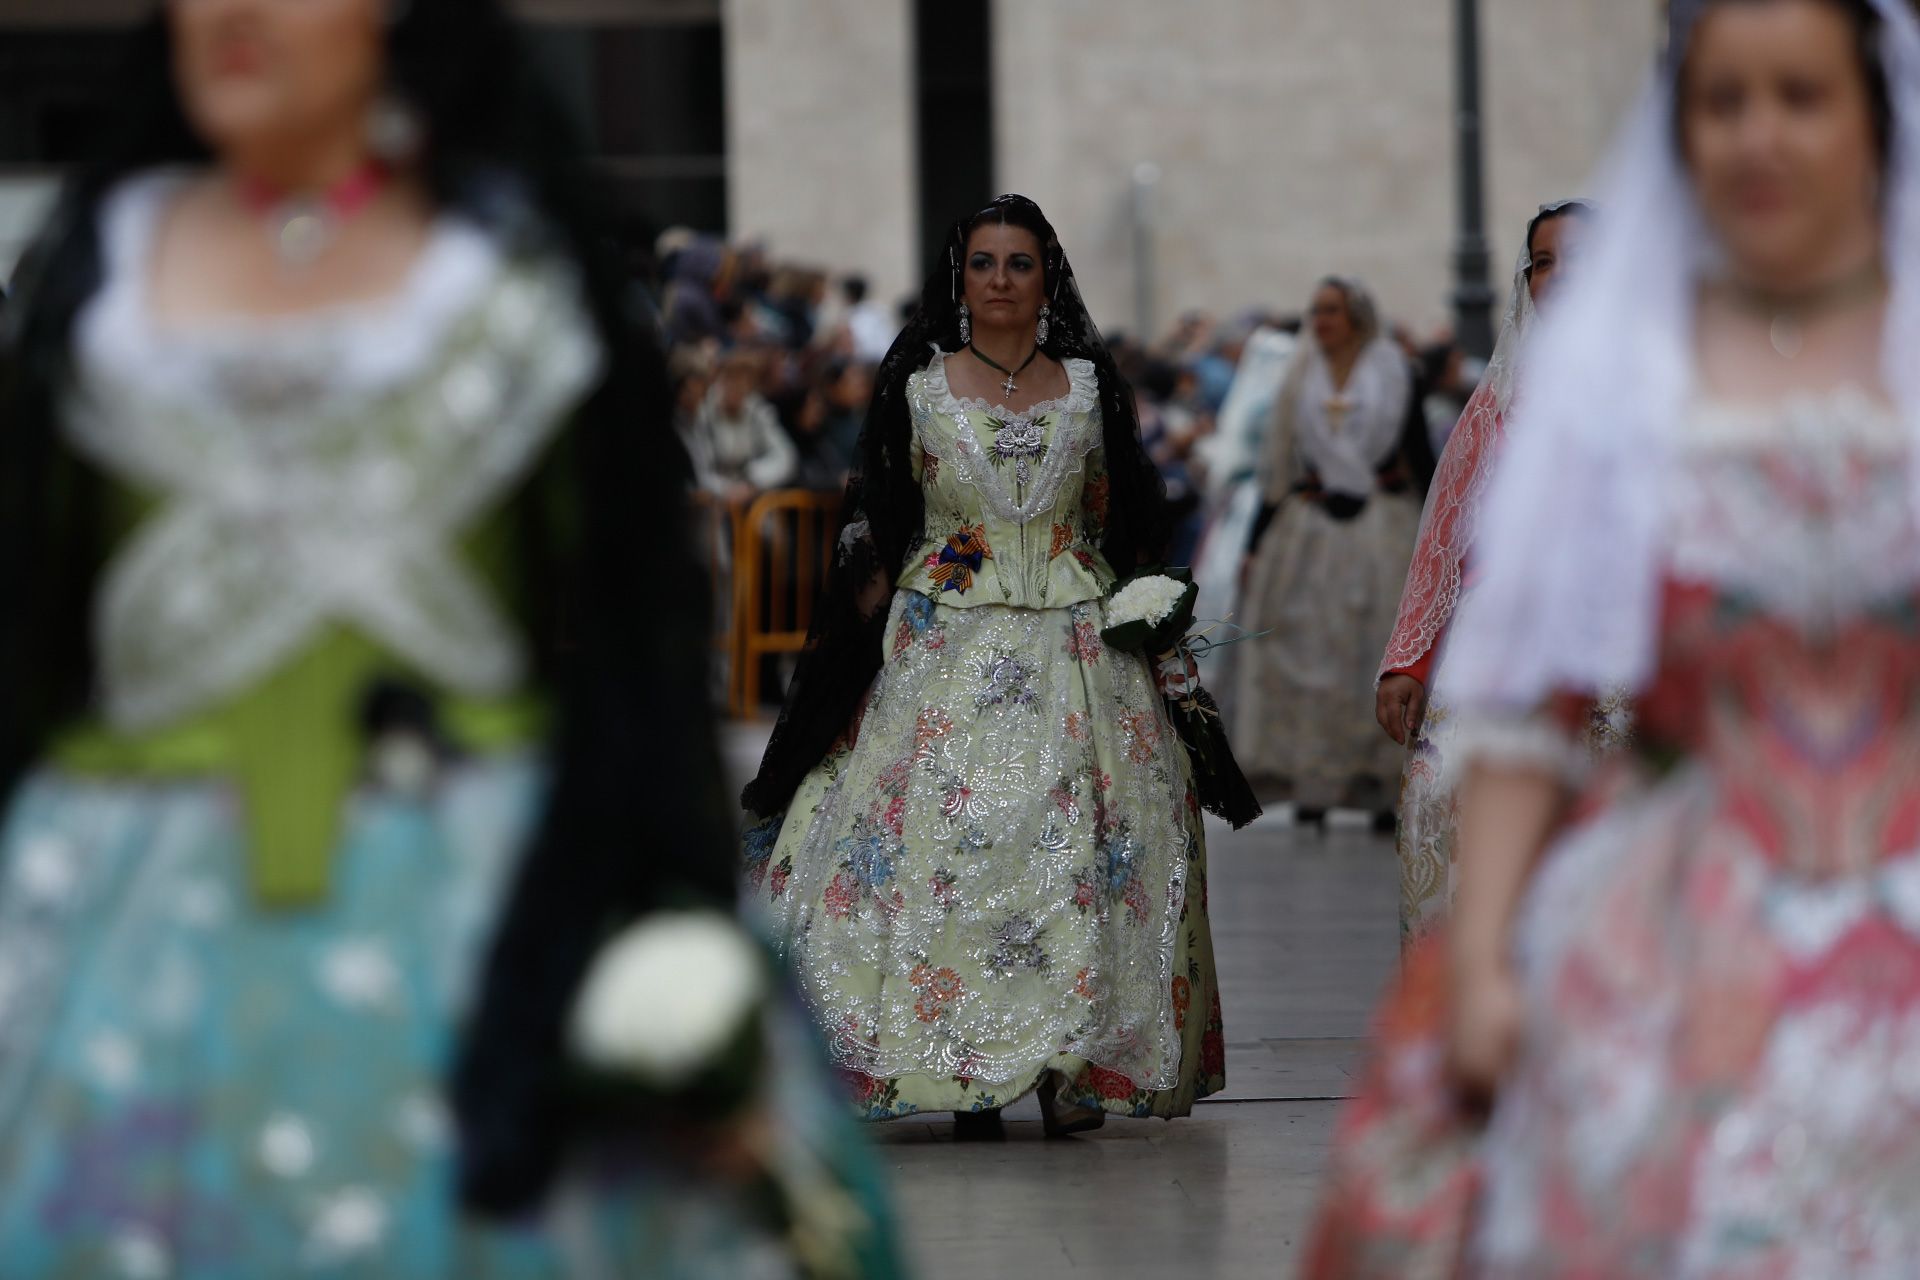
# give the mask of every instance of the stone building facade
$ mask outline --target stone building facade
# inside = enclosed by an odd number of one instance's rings
[[[981,103],[946,121],[949,139],[975,115],[989,164],[953,188],[952,203],[1017,189],[1037,198],[1054,218],[1102,324],[1134,328],[1144,311],[1159,328],[1184,309],[1299,308],[1316,276],[1338,270],[1372,281],[1388,312],[1424,328],[1446,320],[1454,231],[1452,4],[1440,0],[577,0],[515,0],[576,75],[583,112],[637,110],[630,78],[649,73],[645,31],[662,31],[660,49],[683,49],[687,30],[715,27],[722,84],[702,112],[724,115],[708,132],[725,147],[650,137],[647,154],[614,157],[643,225],[650,208],[711,210],[709,230],[765,240],[779,256],[870,276],[883,296],[901,296],[920,278],[934,212],[921,193],[956,162],[923,126],[930,107],[923,81],[953,55],[924,39],[929,12],[972,4],[992,31]],[[1539,201],[1580,192],[1659,46],[1660,6],[1649,0],[1482,0],[1489,213],[1496,285],[1502,285],[1521,224]],[[112,25],[150,6],[147,0],[7,0],[0,31]],[[52,169],[0,156],[0,272],[40,206]],[[674,201],[675,183],[705,183],[699,199]],[[593,57],[602,44],[637,51],[621,62]],[[581,88],[597,64],[599,89]]]
[[[1134,327],[1144,305],[1157,328],[1185,309],[1300,308],[1315,278],[1333,270],[1369,279],[1388,312],[1424,328],[1447,320],[1455,226],[1452,5],[1432,0],[991,0],[993,100],[980,125],[993,131],[993,187],[1034,196],[1054,219],[1102,324]],[[896,294],[922,273],[923,229],[914,226],[918,177],[943,157],[912,154],[913,83],[898,73],[914,56],[910,0],[726,0],[732,229],[841,270],[859,266]],[[1611,0],[1482,0],[1488,206],[1496,287],[1503,287],[1521,226],[1540,202],[1583,192],[1615,126],[1652,67],[1664,22],[1659,5]],[[1144,165],[1159,177],[1148,192],[1135,190]]]
[[[1446,320],[1455,230],[1455,176],[1452,5],[1436,0],[998,0],[996,34],[996,146],[1001,182],[1035,196],[1054,218],[1102,323],[1131,322],[1137,293],[1133,182],[1139,165],[1154,165],[1160,179],[1145,202],[1153,311],[1160,324],[1186,308],[1224,312],[1250,305],[1302,310],[1314,279],[1330,272],[1354,274],[1372,283],[1386,312],[1424,327]],[[1652,66],[1660,23],[1653,7],[1614,0],[1482,0],[1488,212],[1497,286],[1503,283],[1525,220],[1540,202],[1582,192],[1614,126]]]

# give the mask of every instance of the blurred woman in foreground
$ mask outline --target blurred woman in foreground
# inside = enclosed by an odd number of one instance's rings
[[[585,1273],[800,1275],[749,1190],[690,1174],[688,1153],[646,1147],[584,1172],[613,1123],[582,1103],[566,1029],[575,994],[603,937],[666,904],[730,906],[736,874],[704,692],[703,588],[676,517],[688,467],[672,436],[659,355],[628,323],[564,160],[562,119],[528,81],[508,22],[483,0],[176,0],[140,35],[121,159],[76,182],[42,241],[17,319],[1,454],[0,786],[12,796],[0,837],[0,1247],[7,1275],[480,1277]],[[848,1170],[824,1125],[775,1127],[783,1148],[823,1149],[821,1172]],[[873,1221],[846,1230],[844,1275],[882,1253]],[[452,1112],[441,1097],[459,1017],[473,1024]],[[467,1203],[517,1225],[486,1230],[456,1211],[455,1160]],[[696,1141],[727,1156],[747,1142],[718,1126]],[[481,949],[506,900],[490,970],[476,983]]]
[[[1341,1131],[1326,1214],[1307,1271],[1316,1276],[1898,1277],[1920,1256],[1920,1083],[1920,491],[1920,56],[1920,28],[1899,0],[1708,0],[1678,44],[1671,75],[1636,118],[1614,166],[1583,271],[1541,329],[1521,410],[1482,525],[1483,577],[1447,655],[1469,771],[1462,799],[1459,894],[1447,941],[1417,952],[1381,1026],[1380,1059]],[[1617,685],[1635,692],[1636,750],[1592,772],[1578,738],[1596,698]],[[1491,1123],[1481,1132],[1462,1100],[1492,1098]]]

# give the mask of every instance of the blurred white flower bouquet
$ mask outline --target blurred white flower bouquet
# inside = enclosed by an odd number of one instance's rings
[[[763,1021],[769,993],[765,960],[756,944],[735,921],[717,912],[659,912],[617,935],[602,949],[583,986],[574,1011],[571,1032],[577,1058],[591,1072],[621,1082],[627,1088],[706,1113],[726,1113],[748,1105],[757,1089],[756,1068],[763,1055]]]
[[[793,1261],[810,1280],[834,1280],[859,1274],[854,1242],[873,1224],[821,1161],[803,1143],[785,1141],[770,1098],[770,1038],[776,990],[766,952],[738,921],[720,911],[657,911],[610,939],[600,951],[581,989],[570,1019],[570,1044],[590,1110],[618,1130],[665,1138],[669,1152],[678,1137],[703,1171],[733,1178],[752,1197],[773,1229],[785,1235]]]

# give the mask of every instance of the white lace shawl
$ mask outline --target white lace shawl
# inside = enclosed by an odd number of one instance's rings
[[[168,329],[155,321],[146,293],[154,231],[182,177],[171,173],[132,180],[110,198],[103,216],[107,279],[77,322],[78,377],[65,419],[70,442],[97,464],[159,505],[106,569],[95,619],[105,714],[119,728],[136,731],[169,723],[238,693],[296,652],[328,623],[350,623],[447,687],[482,695],[511,691],[523,676],[523,647],[515,627],[460,558],[454,541],[525,472],[599,373],[601,354],[572,277],[557,265],[508,261],[478,228],[443,218],[403,287],[388,300],[281,319]]]
[[[1294,475],[1294,449],[1328,492],[1364,499],[1376,490],[1380,465],[1391,455],[1404,424],[1413,385],[1405,356],[1389,338],[1376,337],[1362,350],[1344,389],[1336,391],[1325,355],[1309,339],[1294,358],[1301,362],[1297,376],[1290,374],[1281,389],[1269,454],[1267,496],[1269,502],[1281,500]],[[1346,408],[1337,412],[1330,406],[1338,399]]]
[[[1208,495],[1216,498],[1254,474],[1262,457],[1264,443],[1273,423],[1274,403],[1292,360],[1303,343],[1293,335],[1276,329],[1260,328],[1248,338],[1228,395],[1217,415],[1215,431],[1196,442],[1195,452],[1204,463]]]
[[[1555,690],[1597,695],[1610,688],[1642,689],[1653,671],[1662,577],[1668,562],[1677,439],[1696,388],[1692,364],[1694,295],[1713,250],[1672,139],[1672,83],[1662,76],[1643,97],[1597,187],[1599,206],[1581,270],[1539,326],[1529,350],[1527,388],[1480,519],[1480,583],[1462,610],[1448,651],[1448,688],[1457,705],[1499,713],[1530,709]],[[1920,433],[1920,188],[1920,26],[1902,0],[1872,0],[1885,25],[1882,48],[1893,98],[1892,154],[1886,180],[1886,259],[1892,287],[1885,324],[1884,377],[1907,430]],[[1913,489],[1920,506],[1919,467]]]

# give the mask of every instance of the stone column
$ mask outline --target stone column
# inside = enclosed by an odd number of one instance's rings
[[[765,239],[775,257],[870,276],[876,297],[889,302],[919,287],[914,258],[917,180],[909,4],[903,0],[724,0],[730,230],[735,238]]]

